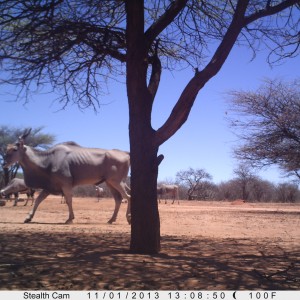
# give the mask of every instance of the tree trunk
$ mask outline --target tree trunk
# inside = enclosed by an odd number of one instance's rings
[[[160,252],[160,222],[157,204],[156,189],[156,176],[147,172],[146,164],[136,165],[136,170],[140,170],[139,175],[131,177],[132,183],[132,202],[131,211],[132,217],[130,251],[134,253],[147,254],[154,254]],[[152,184],[148,184],[150,180]]]
[[[126,37],[127,45],[126,83],[129,108],[129,125],[131,168],[131,236],[130,251],[137,253],[158,253],[160,250],[160,224],[157,200],[157,191],[158,161],[157,154],[159,145],[157,142],[156,131],[152,129],[151,122],[151,114],[154,97],[151,93],[152,88],[148,88],[147,82],[148,56],[149,46],[145,38],[144,31],[144,1],[136,0],[125,1],[127,17]]]
[[[147,126],[146,126],[138,121],[139,117],[130,119],[130,132],[131,174],[131,218],[131,236],[130,251],[135,253],[152,254],[158,253],[160,250],[160,223],[157,200],[157,184],[158,168],[159,162],[157,156],[158,148],[155,144],[155,131]]]

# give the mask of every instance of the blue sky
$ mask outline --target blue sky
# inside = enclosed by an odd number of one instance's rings
[[[266,54],[262,52],[258,54],[255,60],[251,61],[251,53],[245,48],[235,47],[222,69],[200,92],[188,120],[178,132],[160,148],[160,152],[166,157],[160,165],[159,180],[174,180],[176,172],[189,168],[203,168],[212,175],[215,183],[228,180],[233,177],[233,170],[239,163],[233,158],[232,150],[237,141],[236,137],[232,134],[225,117],[229,109],[227,92],[231,90],[245,90],[258,88],[264,78],[275,78],[279,77],[286,80],[291,80],[299,76],[300,58],[286,60],[284,64],[271,68],[266,62]],[[58,96],[54,94],[37,95],[25,106],[23,102],[12,101],[13,97],[7,93],[8,89],[0,85],[1,124],[16,127],[34,127],[45,126],[44,132],[54,134],[56,138],[56,143],[67,141],[75,141],[83,146],[105,148],[117,148],[129,151],[128,124],[128,110],[125,85],[120,83],[114,83],[109,86],[109,94],[101,99],[102,105],[97,115],[91,108],[81,112],[75,105],[69,105],[65,110],[61,110],[58,103],[53,102]],[[164,72],[154,106],[153,113],[153,128],[160,127],[167,117],[185,85],[192,75],[192,70],[185,70],[171,74]],[[263,178],[274,182],[278,182],[286,180],[275,167],[257,173]]]

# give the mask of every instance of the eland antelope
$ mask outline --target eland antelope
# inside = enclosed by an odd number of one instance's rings
[[[97,196],[98,203],[100,200],[100,199],[102,196],[104,192],[104,189],[101,187],[96,185],[95,188]]]
[[[33,205],[34,200],[34,196],[35,190],[30,188],[27,186],[26,185],[23,179],[17,178],[13,178],[8,184],[7,186],[0,191],[1,195],[6,196],[10,194],[14,194],[15,196],[14,206],[16,206],[19,199],[19,194],[26,194],[27,196],[26,202],[25,202],[24,206],[26,206],[30,198],[31,198],[32,202],[31,205]]]
[[[161,200],[161,199],[165,199],[165,205],[167,202],[167,196],[174,200],[173,201],[172,203],[173,205],[176,199],[177,199],[179,205],[179,201],[178,186],[176,185],[171,185],[163,184],[158,187],[157,188],[157,193],[159,201],[160,204]]]
[[[31,221],[40,203],[50,194],[63,194],[67,204],[69,212],[69,216],[66,223],[72,223],[74,216],[72,205],[72,187],[85,184],[92,184],[97,185],[105,181],[115,200],[115,208],[113,214],[108,223],[116,221],[117,215],[121,204],[122,198],[126,198],[128,202],[126,215],[128,223],[131,223],[130,195],[126,190],[127,187],[125,182],[130,166],[130,153],[119,150],[108,150],[93,148],[84,148],[73,142],[68,142],[59,144],[45,151],[38,150],[24,144],[24,140],[30,133],[31,129],[24,131],[15,144],[8,144],[5,159],[5,168],[17,162],[21,165],[24,175],[25,184],[31,188],[42,189],[36,200],[33,208],[24,222],[26,223]]]

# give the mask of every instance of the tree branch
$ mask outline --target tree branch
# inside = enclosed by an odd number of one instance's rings
[[[267,16],[273,15],[299,2],[299,0],[287,0],[275,6],[266,5],[266,8],[246,17],[246,11],[248,7],[249,1],[238,0],[238,2],[230,24],[218,48],[210,61],[202,71],[198,71],[186,86],[168,118],[161,128],[157,129],[157,145],[160,145],[171,137],[184,124],[188,117],[197,95],[200,90],[211,78],[217,74],[226,60],[239,35],[244,27],[258,19]]]
[[[201,88],[214,76],[218,73],[228,56],[238,37],[243,27],[244,17],[249,1],[240,0],[237,4],[236,10],[233,16],[232,21],[223,39],[211,60],[203,70],[196,72],[193,78],[189,82],[183,91],[179,99],[173,109],[169,117],[162,127],[157,130],[156,139],[157,145],[160,145],[171,137],[186,122],[197,95]]]
[[[152,98],[152,102],[153,102],[159,86],[162,69],[161,62],[158,56],[158,48],[159,40],[157,40],[155,47],[155,52],[152,58],[152,63],[151,61],[152,66],[152,70],[150,79],[148,87],[148,89],[150,93]]]
[[[175,18],[180,12],[186,6],[187,0],[176,0],[172,2],[163,15],[160,16],[157,21],[152,24],[147,30],[145,33],[145,37],[148,43],[150,46],[157,37],[169,24],[173,22]]]
[[[249,16],[245,17],[245,22],[244,26],[245,26],[251,23],[260,18],[273,15],[285,9],[294,5],[299,4],[299,0],[287,0],[277,4],[279,5],[271,6],[270,3],[272,1],[268,1],[266,6],[265,9],[263,9]]]

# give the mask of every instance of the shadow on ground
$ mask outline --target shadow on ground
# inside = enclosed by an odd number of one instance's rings
[[[127,250],[130,238],[128,234],[110,234],[50,233],[10,233],[0,234],[0,289],[15,290],[80,290],[93,289],[130,290],[135,289],[146,290],[209,289],[221,290],[250,289],[300,289],[299,247],[286,249],[274,240],[264,241],[259,242],[247,239],[214,239],[202,238],[194,239],[167,236],[162,238],[163,253],[154,256],[129,254]]]

